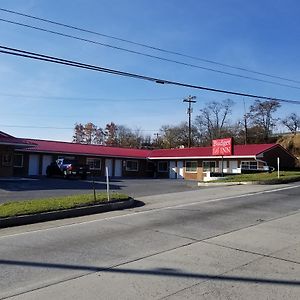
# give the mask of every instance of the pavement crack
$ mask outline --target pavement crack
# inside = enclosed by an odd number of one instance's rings
[[[210,241],[205,240],[201,242],[208,244],[213,245],[224,248],[234,250],[245,253],[257,255],[261,256],[263,258],[269,258],[291,263],[298,264],[300,265],[300,262],[283,258],[281,258],[273,255],[275,254],[291,247],[292,245],[282,248],[280,250],[273,252],[272,252],[269,254],[265,254],[253,251],[247,250],[220,244],[214,242],[210,242]],[[300,243],[295,243],[297,244],[293,244],[293,245],[297,245]]]
[[[210,281],[212,281],[212,279],[207,279],[199,282],[186,287],[179,290],[175,292],[161,298],[158,299],[160,300],[167,299],[171,296],[177,295],[178,294],[184,291],[194,287],[202,285]],[[220,277],[225,275],[231,272],[246,266],[254,262],[256,262],[263,259],[262,257],[258,257],[248,262],[235,267],[224,272],[219,273],[214,275],[216,277]]]

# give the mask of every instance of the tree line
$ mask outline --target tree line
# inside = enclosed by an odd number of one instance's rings
[[[204,108],[200,109],[200,113],[194,118],[191,128],[192,138],[191,142],[192,146],[207,146],[211,145],[213,139],[228,137],[233,137],[236,144],[246,144],[274,142],[273,131],[279,123],[285,126],[291,133],[296,134],[300,127],[300,118],[297,114],[293,113],[281,119],[273,116],[281,106],[279,102],[275,100],[266,101],[256,100],[249,108],[248,112],[245,112],[242,118],[236,121],[231,121],[233,102],[230,98],[221,102],[213,101],[206,104]],[[123,147],[140,148],[166,148],[187,147],[189,139],[189,127],[187,122],[183,122],[177,125],[163,125],[155,135],[145,135],[141,129],[132,129],[126,126],[117,124],[113,122],[109,123],[103,128],[102,128],[90,122],[86,124],[76,123],[74,129],[73,142],[78,143]]]

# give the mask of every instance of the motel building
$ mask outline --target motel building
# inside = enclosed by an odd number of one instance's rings
[[[277,168],[277,161],[279,157],[281,170],[294,168],[297,159],[279,144],[266,144],[232,145],[232,139],[215,140],[212,147],[201,147],[151,150],[128,148],[112,147],[45,140],[17,138],[0,131],[0,177],[10,177],[45,176],[47,167],[52,162],[59,158],[75,159],[81,164],[87,164],[97,176],[104,176],[106,167],[108,167],[109,176],[113,178],[163,178],[196,180],[201,181],[217,174],[236,174],[244,172],[267,171],[269,167]]]

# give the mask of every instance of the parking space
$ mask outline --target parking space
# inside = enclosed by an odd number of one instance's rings
[[[42,177],[43,178],[20,178],[1,180],[0,183],[0,203],[2,203],[14,200],[22,200],[38,198],[52,197],[64,195],[72,195],[80,193],[92,193],[93,189],[93,180],[84,180],[84,181],[75,179],[69,180],[57,178],[52,178],[50,179]],[[169,193],[186,191],[198,188],[196,181],[161,179],[114,179],[110,181],[110,187],[111,191],[122,192],[134,197],[148,196],[152,195]],[[97,191],[106,191],[106,184],[105,180],[96,180],[94,184]]]

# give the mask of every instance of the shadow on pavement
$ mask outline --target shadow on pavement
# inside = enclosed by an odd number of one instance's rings
[[[143,269],[117,268],[107,268],[95,266],[74,265],[66,264],[45,263],[41,262],[22,261],[10,260],[0,260],[0,265],[7,266],[19,266],[33,268],[61,269],[73,270],[77,271],[98,272],[110,273],[117,274],[128,274],[150,276],[162,276],[180,278],[187,278],[203,280],[208,280],[228,282],[240,282],[258,284],[256,283],[265,284],[279,285],[294,286],[300,286],[300,280],[273,279],[269,278],[250,277],[246,277],[223,275],[216,275],[200,273],[194,273],[184,272],[178,269],[163,268],[149,269]]]

